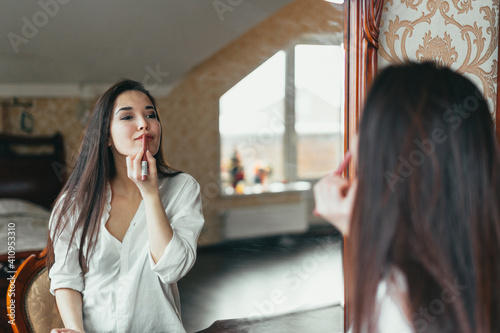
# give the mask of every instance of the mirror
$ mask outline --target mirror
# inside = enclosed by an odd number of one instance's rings
[[[170,163],[194,176],[200,182],[206,221],[199,243],[215,250],[221,240],[232,239],[232,247],[223,248],[238,254],[248,268],[240,275],[234,275],[221,259],[207,254],[208,269],[220,271],[210,279],[197,281],[205,285],[204,294],[217,287],[214,298],[222,305],[195,326],[190,327],[193,331],[209,326],[213,320],[240,317],[265,317],[342,303],[343,293],[339,237],[329,237],[334,231],[312,215],[312,194],[302,189],[241,197],[224,197],[220,191],[219,118],[220,98],[241,80],[278,52],[306,39],[315,43],[341,44],[345,27],[343,6],[320,0],[262,0],[256,1],[232,0],[161,2],[108,1],[104,3],[96,1],[46,0],[28,4],[13,2],[9,4],[9,11],[2,12],[0,22],[6,38],[1,39],[0,90],[2,100],[8,101],[16,97],[23,103],[31,103],[32,107],[8,106],[2,113],[2,127],[11,134],[47,135],[59,131],[63,133],[66,156],[69,160],[82,132],[95,99],[108,86],[122,77],[128,77],[145,83],[157,98],[163,122],[165,152]],[[310,220],[315,226],[315,235],[304,240],[294,236],[276,236],[271,243],[236,245],[243,237],[262,237],[293,233],[298,236],[310,227]],[[286,266],[263,260],[264,253],[271,248],[273,258],[283,255],[293,264]],[[30,134],[19,125],[22,113],[31,115],[32,129]],[[196,287],[187,276],[184,287],[180,281],[181,296],[194,303],[197,297],[183,293],[183,288]],[[247,306],[237,311],[233,305],[234,298],[248,297]],[[262,284],[238,286],[235,281],[258,281]],[[266,272],[273,271],[278,280],[272,282]],[[323,297],[319,303],[314,303],[314,296],[319,294]],[[338,311],[338,326],[342,324],[342,312]],[[244,222],[238,225],[227,222],[231,219]],[[296,220],[301,216],[296,225],[282,222]],[[189,316],[189,308],[184,304],[184,314]],[[208,308],[203,311],[194,311],[199,318]],[[200,266],[201,257],[192,273]],[[341,142],[341,149],[349,143]],[[260,294],[251,294],[258,289]]]

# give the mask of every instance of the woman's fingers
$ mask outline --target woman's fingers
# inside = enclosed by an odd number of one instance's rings
[[[348,204],[352,207],[354,203],[354,199],[357,191],[357,179],[353,180],[355,181],[352,181],[346,193],[345,199]]]
[[[348,181],[335,174],[331,174],[324,177],[314,186],[315,208],[315,214],[316,214],[324,218],[338,229],[344,234],[348,234],[349,226],[348,227],[355,191],[355,186]]]
[[[81,332],[76,330],[64,328],[55,328],[50,331],[50,333],[81,333]]]
[[[140,154],[140,152],[136,154],[129,156],[126,157],[127,175],[130,179],[134,179],[135,177],[135,171],[134,162],[137,157],[138,154]]]
[[[329,214],[333,210],[340,204],[347,194],[350,184],[347,180],[335,175],[328,175],[320,180],[314,187],[314,192],[316,203],[316,210],[320,215],[325,216]]]
[[[148,163],[148,176],[150,175],[154,178],[157,174],[156,164],[156,160],[153,156],[149,150],[147,150],[146,155]]]
[[[136,154],[132,156],[128,156],[126,159],[127,172],[127,176],[136,183],[139,188],[143,194],[152,191],[157,190],[158,180],[156,164],[156,160],[149,150],[145,152],[141,150]],[[148,166],[147,179],[143,181],[142,178],[142,160],[145,153]]]
[[[127,175],[130,179],[135,180],[141,180],[141,169],[142,171],[141,160],[143,155],[143,151],[141,149],[141,151],[134,155],[126,157]]]

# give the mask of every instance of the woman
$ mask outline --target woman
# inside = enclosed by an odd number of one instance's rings
[[[448,69],[429,63],[392,66],[382,71],[375,80],[365,103],[359,130],[359,141],[353,152],[354,164],[357,168],[357,179],[351,183],[336,174],[326,176],[315,185],[316,211],[348,236],[350,305],[353,320],[351,328],[353,332],[500,332],[500,231],[500,152],[487,104],[477,88],[466,78]]]
[[[195,262],[197,239],[204,222],[198,183],[189,175],[173,170],[164,160],[161,144],[162,133],[155,100],[139,82],[125,80],[111,86],[97,102],[81,145],[75,167],[56,202],[50,222],[48,248],[48,263],[51,291],[54,295],[66,329],[55,329],[51,332],[185,332],[181,322],[179,296],[176,282],[188,272]],[[141,161],[144,154],[147,160],[148,174],[144,181],[141,176]]]

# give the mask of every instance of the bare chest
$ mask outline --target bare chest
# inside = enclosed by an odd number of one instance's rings
[[[138,209],[141,202],[140,200],[131,200],[117,197],[119,198],[112,198],[111,202],[111,206],[110,215],[105,225],[106,228],[110,233],[113,236],[121,242],[122,242],[131,222],[135,215]]]

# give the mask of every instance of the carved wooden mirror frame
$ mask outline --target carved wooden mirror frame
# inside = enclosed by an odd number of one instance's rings
[[[495,116],[496,122],[496,128],[498,141],[500,142],[500,95],[499,91],[500,81],[500,65],[499,65],[497,69],[498,70],[497,77],[497,101],[496,118]],[[498,60],[500,64],[500,38],[499,37],[498,52]],[[500,10],[498,20],[499,28],[500,30]]]
[[[364,98],[378,70],[379,27],[385,0],[345,0],[344,41],[346,48],[345,66],[346,70],[345,85],[345,130],[347,134],[345,142],[345,150],[349,149],[349,143],[357,131]],[[346,332],[350,322],[349,305],[349,278],[347,274],[348,260],[344,260],[343,264],[344,270],[344,332]],[[496,127],[497,135],[500,142],[500,94],[497,93]],[[342,258],[346,255],[348,239],[344,237],[343,253]],[[351,163],[348,172],[349,178],[354,177],[354,169]],[[497,87],[500,87],[500,65],[498,67]],[[498,49],[500,52],[500,38]],[[499,18],[500,23],[500,11]]]
[[[377,58],[379,43],[379,27],[384,0],[346,0],[344,4],[345,8],[345,17],[344,24],[346,52],[345,102],[345,129],[347,136],[345,142],[345,150],[349,149],[349,144],[357,131],[364,98],[372,81],[376,74],[377,70]],[[344,332],[347,332],[348,324],[350,322],[349,309],[349,278],[346,273],[348,265],[348,260],[343,260],[344,272]],[[344,236],[343,255],[343,259],[346,254],[348,239]],[[350,178],[354,177],[354,169],[352,163],[347,171]]]

